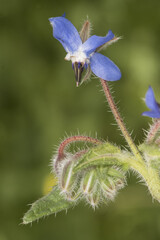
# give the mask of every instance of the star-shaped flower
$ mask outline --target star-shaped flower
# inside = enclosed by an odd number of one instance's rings
[[[149,88],[147,92],[145,97],[145,101],[147,106],[151,111],[147,111],[142,113],[143,116],[147,116],[153,118],[160,118],[160,104],[158,103],[157,102],[155,99],[154,93],[152,88],[150,85]]]
[[[77,84],[77,87],[81,82],[81,76],[85,67],[89,73],[91,67],[92,72],[98,77],[110,81],[115,81],[121,79],[121,73],[118,67],[108,58],[98,52],[102,47],[108,43],[108,46],[112,42],[119,40],[114,35],[110,29],[105,37],[102,37],[94,35],[90,37],[85,32],[87,28],[84,27],[82,34],[79,34],[77,30],[71,22],[63,16],[61,17],[55,17],[48,19],[53,27],[53,37],[57,39],[63,46],[67,54],[65,60],[72,60],[72,66],[74,70]]]

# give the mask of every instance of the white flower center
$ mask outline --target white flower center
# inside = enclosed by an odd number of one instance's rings
[[[66,58],[65,56],[65,60],[70,61],[71,59],[72,63],[78,62],[83,63],[85,64],[86,62],[88,65],[89,61],[89,57],[88,59],[86,55],[83,51],[78,50],[80,51],[77,51],[73,53],[67,53]]]

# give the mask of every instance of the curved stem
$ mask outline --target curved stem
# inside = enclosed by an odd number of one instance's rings
[[[66,147],[70,144],[74,142],[90,142],[90,143],[98,145],[98,144],[102,144],[103,142],[97,139],[87,136],[84,136],[79,135],[75,136],[72,136],[68,138],[65,139],[60,145],[58,149],[58,154],[56,159],[54,163],[54,167],[56,172],[58,173],[58,166],[59,162],[61,162],[65,157],[66,156],[65,151]],[[86,152],[85,149],[84,151],[80,151],[76,154],[75,155],[75,159],[79,157]]]
[[[143,158],[135,144],[132,139],[131,136],[127,130],[124,123],[122,119],[115,103],[111,94],[107,81],[100,79],[100,81],[104,91],[106,97],[109,105],[111,109],[117,123],[120,128],[121,131],[125,139],[134,155],[135,155],[136,159],[142,162],[143,160]]]
[[[58,158],[56,159],[60,160],[64,158],[65,154],[64,152],[66,147],[71,143],[79,141],[78,142],[82,141],[81,142],[85,141],[83,142],[89,142],[93,144],[102,144],[102,141],[99,140],[88,136],[81,136],[77,135],[79,136],[72,136],[68,138],[65,139],[60,145],[58,151]]]

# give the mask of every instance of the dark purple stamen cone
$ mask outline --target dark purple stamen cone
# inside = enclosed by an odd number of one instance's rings
[[[79,84],[80,86],[81,80],[82,73],[84,69],[84,64],[79,62],[74,62],[76,63],[72,64],[73,69],[74,69],[76,81],[76,85],[78,88]]]

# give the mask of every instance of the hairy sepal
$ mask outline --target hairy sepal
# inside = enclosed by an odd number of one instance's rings
[[[128,158],[129,156],[130,158],[130,154],[121,150],[120,148],[108,142],[103,144],[102,144],[91,149],[85,154],[84,154],[78,162],[75,168],[74,167],[74,172],[75,172],[86,169],[87,168],[97,166],[117,166],[122,167],[123,170],[126,171],[129,169]]]
[[[157,170],[160,170],[160,150],[159,146],[158,146],[155,144],[151,144],[149,145],[144,143],[139,146],[140,151],[142,152],[144,157],[147,164],[147,166],[154,167],[152,168],[157,168]]]

